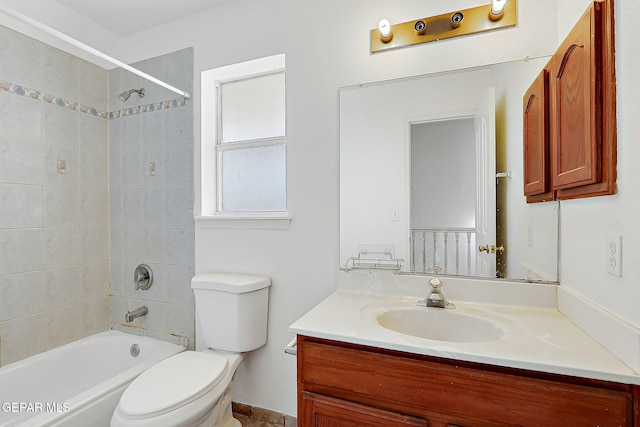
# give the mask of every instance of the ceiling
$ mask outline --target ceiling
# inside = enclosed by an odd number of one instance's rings
[[[234,0],[106,0],[54,0],[58,3],[103,27],[121,36],[125,36],[196,13],[215,7]]]

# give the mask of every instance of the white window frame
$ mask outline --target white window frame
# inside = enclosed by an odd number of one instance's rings
[[[271,56],[201,72],[201,135],[200,158],[200,212],[196,216],[196,220],[201,228],[288,228],[292,217],[288,211],[269,212],[265,211],[249,212],[220,212],[221,205],[218,196],[221,184],[220,179],[220,158],[219,153],[238,145],[238,143],[218,144],[220,121],[219,100],[217,86],[222,83],[281,72],[285,72],[285,54]],[[244,146],[267,146],[274,145],[274,140],[283,141],[286,151],[286,131],[284,137],[267,138],[250,142],[240,142]]]

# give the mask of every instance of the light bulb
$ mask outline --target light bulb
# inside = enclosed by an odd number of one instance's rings
[[[495,18],[493,19],[498,19],[502,16],[507,0],[493,0],[492,5],[490,17]]]
[[[383,19],[379,21],[378,25],[378,29],[380,33],[380,37],[383,42],[388,42],[392,39],[393,35],[391,29],[391,25],[388,19]]]

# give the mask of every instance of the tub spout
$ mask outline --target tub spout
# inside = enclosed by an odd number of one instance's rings
[[[144,305],[132,311],[127,311],[125,315],[125,321],[128,323],[132,322],[135,319],[139,317],[144,316],[148,314],[148,308]]]

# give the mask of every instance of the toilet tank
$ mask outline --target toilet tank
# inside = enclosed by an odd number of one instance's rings
[[[258,348],[266,343],[267,329],[268,297],[268,289],[272,280],[267,276],[227,273],[210,272],[195,275],[192,279],[191,284],[195,297],[196,319],[196,350],[207,348],[232,352],[247,352]]]

